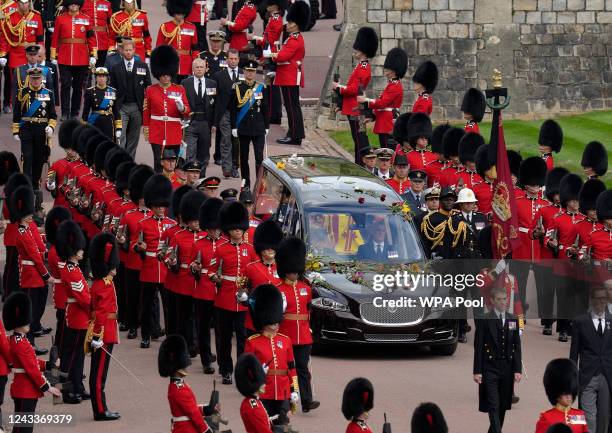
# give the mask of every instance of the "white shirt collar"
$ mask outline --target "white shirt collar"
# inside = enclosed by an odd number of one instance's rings
[[[200,78],[193,76],[194,89],[197,95],[198,85],[199,81],[197,80],[202,80],[202,91],[204,94],[205,90],[205,77],[203,76]]]

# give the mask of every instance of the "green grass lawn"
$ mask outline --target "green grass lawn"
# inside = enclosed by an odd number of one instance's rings
[[[560,153],[554,154],[555,166],[563,166],[574,172],[582,175],[582,169],[580,165],[583,148],[589,141],[600,141],[608,150],[608,158],[612,161],[612,111],[598,111],[581,115],[556,118],[564,131],[564,143]],[[507,147],[520,152],[523,157],[538,155],[537,145],[540,126],[544,120],[533,121],[507,120],[504,124],[504,134]],[[348,130],[330,132],[330,136],[345,149],[352,154],[354,152],[352,138]],[[480,126],[481,132],[487,143],[490,136],[491,122],[482,122]],[[374,148],[379,146],[378,136],[369,132],[369,141]],[[612,188],[612,176],[609,171],[604,180],[609,188]],[[454,126],[463,127],[463,123],[459,123]],[[373,128],[370,123],[369,129]]]

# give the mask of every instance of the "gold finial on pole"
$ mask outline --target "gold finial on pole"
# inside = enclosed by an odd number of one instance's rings
[[[493,87],[493,88],[498,89],[502,88],[502,73],[498,69],[494,69],[492,77]]]

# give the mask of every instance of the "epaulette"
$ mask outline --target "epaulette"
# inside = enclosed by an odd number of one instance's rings
[[[182,389],[184,386],[184,381],[182,380],[176,380],[178,381],[173,381],[173,382],[178,389]]]
[[[68,271],[72,271],[76,268],[75,267],[73,264],[69,263],[68,263],[67,262],[66,267]]]
[[[280,336],[286,338],[286,339],[290,339],[291,338],[286,335],[279,332],[275,335]]]
[[[26,228],[20,226],[18,229],[18,231],[20,234],[24,234],[26,232]]]
[[[236,82],[232,84],[232,89],[234,89],[235,90],[240,83],[241,82]]]
[[[359,427],[364,431],[368,429],[368,427],[365,421],[361,420],[357,420],[356,422]]]
[[[247,338],[247,340],[251,340],[256,338],[262,335],[259,333],[255,333],[257,334],[254,334],[251,336]]]
[[[292,33],[291,36],[292,37],[297,39],[299,35],[299,33],[295,32],[297,33]]]
[[[258,400],[253,398],[249,400],[250,407],[254,409],[258,407],[257,401]]]
[[[361,60],[360,65],[365,68],[368,66],[369,62],[366,60],[362,61]]]
[[[424,100],[428,100],[429,98],[429,94],[425,93],[423,94],[422,95],[422,96]]]
[[[251,8],[253,8],[256,6],[252,3],[248,3],[244,5]]]

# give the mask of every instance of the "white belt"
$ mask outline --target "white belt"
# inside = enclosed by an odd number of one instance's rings
[[[172,417],[171,420],[172,422],[189,421],[190,421],[190,418],[187,416],[181,416],[177,417]]]
[[[189,265],[187,264],[182,264],[181,263],[180,268],[184,269],[188,269],[189,267]]]
[[[389,111],[389,112],[394,110],[396,108],[382,108],[380,109],[375,109],[375,111]]]
[[[232,276],[222,275],[221,278],[228,281],[236,281],[238,277],[236,276]]]
[[[21,264],[24,265],[28,265],[35,266],[35,263],[33,261],[27,260],[21,260]]]
[[[14,373],[26,373],[25,369],[21,368],[13,368],[12,371]]]
[[[285,62],[280,62],[276,64],[278,65],[288,65],[292,63],[287,61]]]
[[[52,278],[53,282],[56,284],[61,284],[62,282],[62,280],[57,278]]]
[[[522,233],[528,233],[529,231],[529,229],[525,227],[519,227],[518,231]]]
[[[208,269],[206,269],[202,268],[201,270],[201,274],[206,274],[208,273]]]
[[[67,302],[68,304],[71,303],[75,303],[78,301],[74,298],[67,298]]]
[[[151,115],[151,119],[153,120],[164,121],[170,121],[181,122],[181,120],[182,119],[168,116],[161,116]]]
[[[145,255],[151,257],[157,257],[157,253],[155,252],[146,252]]]

